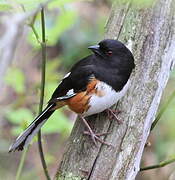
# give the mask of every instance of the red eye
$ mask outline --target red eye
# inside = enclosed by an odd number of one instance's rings
[[[111,56],[112,55],[112,51],[107,51],[107,55]]]

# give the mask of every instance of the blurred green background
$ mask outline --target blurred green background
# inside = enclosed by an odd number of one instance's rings
[[[45,105],[62,78],[69,70],[69,69],[75,62],[91,53],[86,47],[97,43],[104,38],[104,27],[109,16],[112,1],[108,0],[86,0],[82,1],[74,0],[52,0],[45,9],[46,15],[47,59],[46,70],[46,78],[45,101]],[[25,29],[20,39],[20,43],[18,44],[13,63],[9,68],[5,78],[5,86],[1,92],[0,101],[0,175],[2,180],[10,180],[14,179],[20,160],[21,152],[7,154],[9,146],[12,142],[25,128],[34,118],[37,114],[39,101],[40,72],[41,68],[41,51],[40,46],[30,26],[26,24]],[[54,176],[64,150],[65,145],[72,128],[76,115],[66,108],[56,111],[42,129],[44,136],[44,149],[49,170],[52,177]],[[174,111],[175,101],[174,99],[163,116],[157,126],[151,134],[149,140],[152,146],[146,147],[142,162],[142,166],[151,165],[168,158],[172,155],[175,155],[175,132],[174,119],[175,113]],[[32,179],[39,180],[45,179],[42,168],[35,139],[27,155],[21,178],[23,180],[28,180]],[[26,11],[31,11],[37,7],[43,0],[16,0],[12,2],[4,0],[0,2],[0,13],[14,13]],[[169,178],[175,170],[173,163],[165,168],[143,172],[139,174],[137,180],[152,180],[156,179],[165,180]],[[162,99],[161,104],[165,102],[174,89],[175,72],[172,72],[169,82]],[[38,14],[35,20],[34,26],[39,36],[41,40],[41,32],[40,15]],[[141,5],[145,6],[143,0]]]

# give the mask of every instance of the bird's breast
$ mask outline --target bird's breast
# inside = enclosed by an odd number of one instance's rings
[[[86,112],[83,113],[84,116],[89,116],[94,114],[99,113],[109,108],[116,103],[117,103],[117,101],[123,97],[127,90],[129,86],[130,82],[129,79],[128,81],[125,85],[121,91],[116,92],[112,87],[105,83],[100,81],[97,83],[95,89],[96,89],[96,93],[92,94],[89,99],[89,107]]]
[[[122,90],[117,92],[109,85],[101,81],[94,79],[88,85],[86,91],[85,91],[78,93],[77,94],[77,95],[67,100],[66,103],[69,107],[72,110],[78,114],[82,114],[84,116],[88,116],[99,113],[109,108],[117,102],[126,92],[129,86],[129,81],[126,83]]]

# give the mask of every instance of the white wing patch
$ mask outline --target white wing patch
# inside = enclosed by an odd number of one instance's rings
[[[63,78],[64,79],[68,77],[71,73],[71,72],[67,73]]]
[[[65,96],[62,96],[55,99],[60,100],[65,100],[70,98],[76,95],[76,92],[75,94],[73,89],[72,89],[68,91]]]
[[[73,89],[69,90],[66,94],[66,96],[71,96],[69,95],[75,94]]]

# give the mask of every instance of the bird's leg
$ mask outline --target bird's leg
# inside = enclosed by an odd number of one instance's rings
[[[109,134],[111,133],[109,132],[106,132],[102,133],[96,133],[95,135],[99,137],[102,136]],[[84,131],[85,136],[86,135],[89,135],[89,131]]]
[[[106,111],[108,115],[109,118],[112,119],[113,119],[114,116],[114,119],[119,123],[117,124],[122,124],[122,121],[118,119],[117,115],[122,111],[118,110],[113,110],[109,108],[107,109],[106,110]]]
[[[96,147],[97,145],[97,141],[98,141],[103,144],[105,144],[109,146],[111,146],[111,144],[109,144],[100,139],[99,137],[105,135],[109,134],[109,132],[99,134],[95,134],[89,125],[84,117],[80,116],[80,117],[83,121],[88,130],[89,131],[84,131],[84,134],[87,135],[91,136],[92,139],[94,144],[95,144]]]

